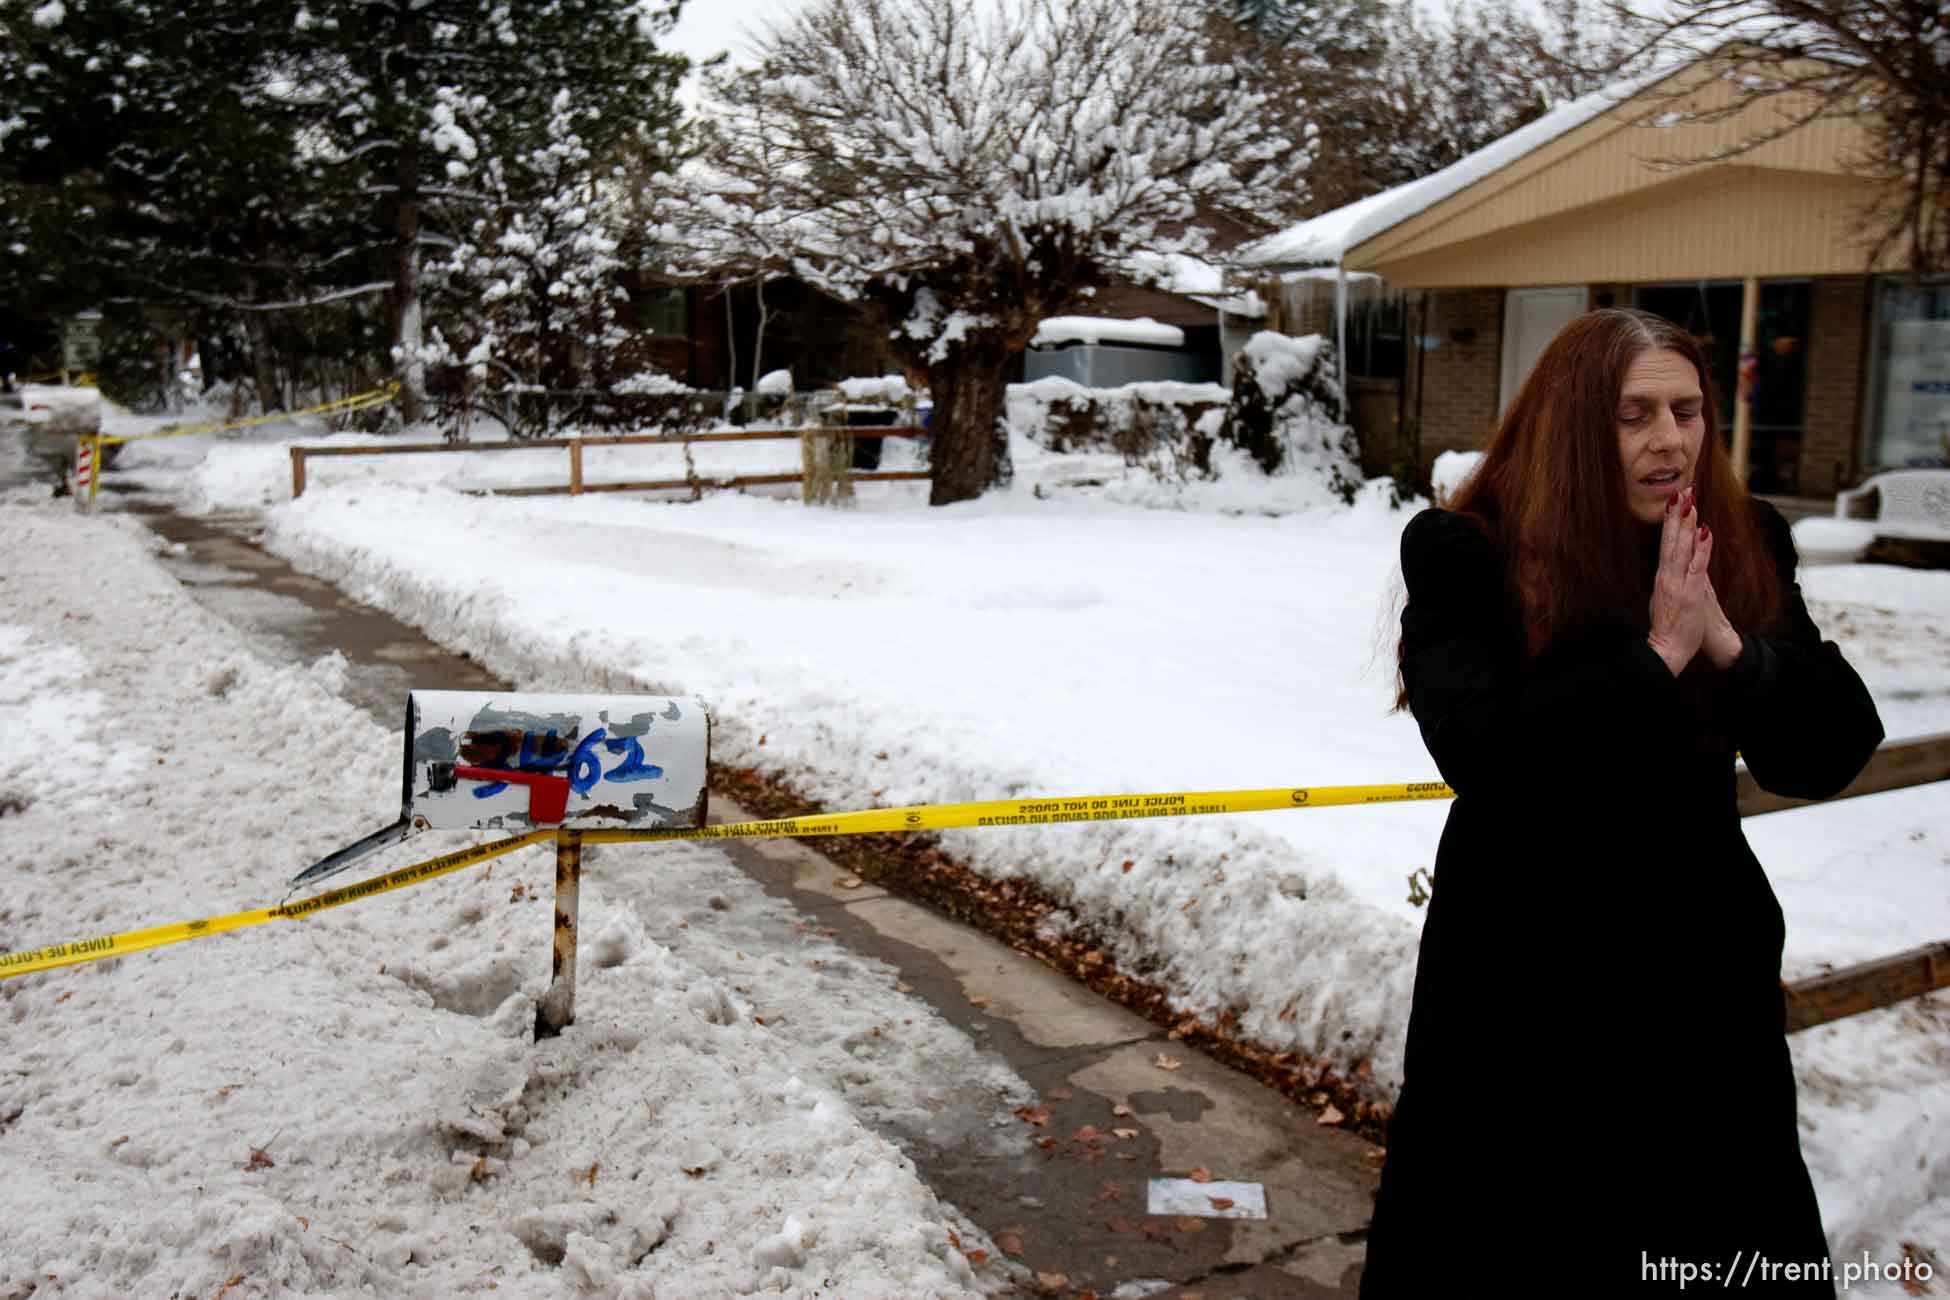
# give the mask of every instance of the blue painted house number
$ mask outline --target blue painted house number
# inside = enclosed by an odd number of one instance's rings
[[[629,783],[661,778],[665,772],[660,766],[646,762],[641,744],[635,737],[609,738],[606,728],[597,728],[582,740],[566,760],[556,760],[537,753],[535,733],[524,733],[518,758],[513,770],[528,772],[547,772],[567,768],[571,790],[578,795],[587,795],[598,782]],[[508,788],[506,782],[496,782],[475,786],[473,793],[477,799],[489,798]],[[621,761],[604,773],[598,746],[610,755],[621,756]],[[542,740],[554,740],[557,733],[550,729]]]

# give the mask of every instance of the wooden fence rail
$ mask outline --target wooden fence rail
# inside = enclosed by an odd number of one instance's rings
[[[1950,779],[1950,732],[1882,744],[1856,779],[1834,798],[1849,798]],[[1737,771],[1737,801],[1741,816],[1752,816],[1806,805],[1812,801],[1789,798],[1762,790],[1744,766]]]
[[[1950,942],[1942,942],[1783,985],[1786,1002],[1786,1031],[1791,1033],[1923,995],[1950,986]]]
[[[570,458],[568,484],[481,489],[492,495],[527,496],[605,492],[734,488],[772,484],[803,483],[804,474],[765,474],[712,478],[693,475],[681,479],[588,483],[582,477],[583,448],[613,446],[666,446],[696,443],[795,440],[808,433],[850,438],[923,437],[931,431],[918,425],[845,427],[841,426],[649,435],[601,435],[577,438],[533,439],[483,443],[410,443],[362,447],[290,447],[293,499],[305,492],[307,461],[324,457],[343,457],[508,452],[566,448]],[[929,471],[884,471],[851,471],[851,482],[926,480]]]
[[[1787,1032],[1791,1033],[1950,987],[1950,942],[1942,942],[1784,985]],[[1849,798],[1950,779],[1950,732],[1932,735],[1887,743],[1878,748],[1860,775],[1835,798]],[[1754,816],[1809,804],[1761,790],[1744,766],[1737,773],[1737,799],[1741,816]]]

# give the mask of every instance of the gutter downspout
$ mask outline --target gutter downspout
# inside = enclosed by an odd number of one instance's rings
[[[1337,349],[1339,364],[1340,400],[1340,419],[1343,424],[1349,423],[1348,369],[1346,339],[1347,309],[1347,284],[1344,262],[1336,262],[1336,306]]]

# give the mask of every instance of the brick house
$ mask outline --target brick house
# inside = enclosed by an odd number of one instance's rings
[[[1906,280],[1893,260],[1872,264],[1859,213],[1871,186],[1844,166],[1863,140],[1855,121],[1818,120],[1744,154],[1730,152],[1774,111],[1739,108],[1730,90],[1695,66],[1571,102],[1440,172],[1302,223],[1241,251],[1244,278],[1276,304],[1276,325],[1291,332],[1345,333],[1351,406],[1373,472],[1404,449],[1426,468],[1439,451],[1480,447],[1546,342],[1573,315],[1599,305],[1637,306],[1674,319],[1704,342],[1727,435],[1758,493],[1823,498],[1883,467],[1941,462],[1950,452],[1950,280]],[[1752,357],[1749,401],[1735,401],[1742,351]],[[1675,108],[1729,108],[1721,120],[1689,120]],[[1393,373],[1374,366],[1377,336]]]

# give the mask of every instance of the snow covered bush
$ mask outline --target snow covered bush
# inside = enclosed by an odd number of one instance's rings
[[[1112,388],[1088,388],[1067,379],[1052,377],[1008,387],[1006,403],[1008,425],[1037,444],[1055,453],[1109,449],[1121,453],[1127,465],[1142,466],[1164,481],[1215,476],[1209,451],[1231,394],[1220,385],[1165,382],[1135,383]]]
[[[1293,337],[1266,330],[1256,333],[1236,357],[1231,401],[1219,430],[1220,438],[1247,453],[1264,472],[1311,472],[1326,477],[1333,490],[1351,505],[1362,481],[1356,435],[1338,419],[1340,395],[1331,346],[1320,335]]]
[[[1441,453],[1434,460],[1432,472],[1432,489],[1435,504],[1446,508],[1458,495],[1482,463],[1481,451],[1448,450]]]

